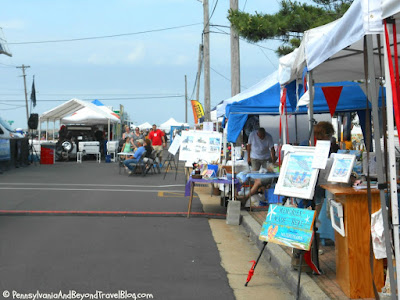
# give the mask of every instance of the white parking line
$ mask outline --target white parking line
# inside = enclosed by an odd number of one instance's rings
[[[101,184],[90,184],[70,183],[17,183],[9,182],[11,183],[6,183],[2,182],[4,183],[0,183],[0,186],[5,185],[5,186],[10,185],[18,185],[25,186],[29,185],[36,186],[84,186],[97,186],[106,187],[104,186],[111,187],[136,187],[155,188],[163,188],[178,187],[182,187],[186,186],[182,184],[174,185],[121,185]]]
[[[54,188],[44,187],[40,188],[34,187],[0,187],[0,190],[33,190],[54,191],[83,191],[104,192],[140,192],[153,193],[157,193],[160,191],[166,191],[164,190],[159,190],[155,189],[151,190],[146,190],[124,189],[102,189],[96,188],[92,189],[88,188]],[[183,193],[185,192],[181,190],[168,190],[168,192],[172,192]]]

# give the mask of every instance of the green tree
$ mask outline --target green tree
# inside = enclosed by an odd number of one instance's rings
[[[232,25],[237,31],[239,35],[252,42],[257,42],[268,39],[278,39],[282,40],[282,44],[276,51],[278,55],[284,55],[291,52],[300,45],[301,38],[304,31],[329,23],[341,17],[347,10],[350,6],[353,0],[312,0],[315,5],[312,5],[289,0],[282,0],[280,3],[280,10],[275,14],[263,14],[256,12],[252,14],[235,10],[230,10],[228,17]]]

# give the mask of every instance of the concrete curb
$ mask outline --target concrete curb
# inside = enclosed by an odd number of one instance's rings
[[[291,257],[278,245],[269,242],[262,256],[275,270],[280,278],[286,283],[293,295],[296,295],[297,290],[298,272],[291,269]],[[302,272],[301,279],[300,299],[305,299],[330,299],[310,277],[308,274]],[[246,211],[241,211],[242,218],[242,222],[241,224],[249,236],[249,237],[257,246],[261,251],[263,244],[258,238],[261,230],[261,225]]]

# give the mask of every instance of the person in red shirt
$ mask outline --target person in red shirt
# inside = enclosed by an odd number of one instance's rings
[[[156,128],[158,127],[154,124],[153,123],[152,130],[149,135],[149,139],[152,141],[152,145],[155,151],[156,156],[158,157],[160,161],[159,162],[161,166],[162,164],[162,157],[163,147],[167,146],[166,145],[164,134],[164,132],[159,129]]]

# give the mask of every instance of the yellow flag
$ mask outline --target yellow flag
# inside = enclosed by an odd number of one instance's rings
[[[200,102],[196,100],[191,100],[192,107],[193,111],[195,124],[198,124],[199,119],[204,116],[204,111],[202,106]]]

